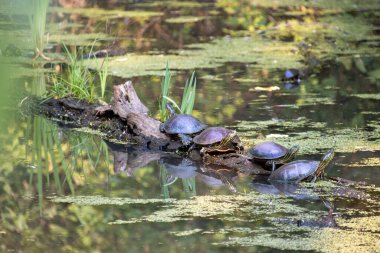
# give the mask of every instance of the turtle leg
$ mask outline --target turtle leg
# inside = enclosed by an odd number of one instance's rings
[[[265,166],[270,167],[271,165],[272,169],[272,173],[275,169],[276,167],[276,161],[272,160],[268,160],[270,161],[266,161]]]
[[[183,134],[178,134],[178,135],[180,139],[183,144],[183,145],[188,146],[191,144],[192,140],[192,139],[189,135]]]

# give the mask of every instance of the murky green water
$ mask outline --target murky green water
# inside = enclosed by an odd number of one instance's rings
[[[186,78],[195,69],[198,80],[197,95],[194,115],[211,125],[221,125],[236,129],[246,148],[259,141],[274,140],[287,146],[300,144],[299,159],[318,159],[330,147],[336,148],[335,164],[328,169],[327,175],[365,182],[369,185],[344,187],[328,181],[321,181],[315,184],[302,184],[298,187],[268,184],[265,179],[246,176],[233,171],[209,168],[159,152],[138,152],[136,147],[113,144],[102,140],[101,136],[74,129],[30,113],[27,106],[27,94],[41,95],[50,87],[47,75],[56,65],[39,59],[33,61],[27,7],[22,1],[3,1],[0,6],[1,93],[0,170],[0,250],[6,252],[118,252],[271,252],[275,251],[380,252],[380,187],[380,50],[380,4],[376,1],[231,1],[220,0],[215,2],[169,2],[87,1],[85,8],[68,9],[71,1],[61,1],[67,8],[57,5],[49,9],[47,27],[49,41],[45,51],[48,56],[59,59],[63,49],[58,44],[77,45],[90,45],[96,38],[95,49],[124,48],[128,54],[110,59],[111,76],[107,92],[109,99],[112,84],[119,84],[131,78],[138,93],[153,115],[157,114],[161,77],[167,60],[173,70],[176,86],[171,95],[179,101]],[[301,84],[294,86],[285,85],[281,80],[285,69],[298,68],[303,72]],[[328,214],[328,205],[334,205],[334,214]]]

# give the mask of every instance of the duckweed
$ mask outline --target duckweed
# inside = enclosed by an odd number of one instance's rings
[[[50,197],[50,201],[57,203],[69,203],[79,205],[87,205],[91,206],[106,205],[119,205],[140,204],[144,204],[161,203],[165,204],[174,200],[168,199],[142,199],[120,198],[114,198],[99,196],[65,196],[63,197]]]
[[[213,68],[221,66],[227,62],[237,62],[254,63],[262,68],[275,69],[279,68],[283,69],[288,68],[299,68],[304,65],[301,62],[302,56],[296,54],[297,48],[288,43],[278,42],[256,36],[254,37],[231,38],[227,37],[213,40],[209,43],[197,44],[188,45],[184,50],[178,50],[174,51],[170,54],[160,55],[154,54],[150,55],[146,54],[130,54],[126,56],[112,58],[109,62],[109,70],[114,75],[126,78],[134,76],[157,75],[163,75],[163,66],[168,62],[177,69],[182,70],[205,68]],[[88,60],[92,68],[97,68],[95,60]]]

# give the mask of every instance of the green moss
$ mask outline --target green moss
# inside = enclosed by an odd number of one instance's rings
[[[103,137],[107,136],[106,135],[106,134],[97,130],[92,129],[92,128],[87,127],[83,127],[81,128],[76,128],[72,129],[75,130],[75,131],[84,133],[91,134]]]

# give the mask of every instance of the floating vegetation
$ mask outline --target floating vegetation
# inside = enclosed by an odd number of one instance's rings
[[[115,198],[99,196],[66,196],[62,197],[52,197],[48,198],[53,202],[58,203],[69,203],[79,205],[93,206],[106,205],[119,205],[140,204],[146,204],[161,203],[165,204],[172,201],[171,199],[143,199],[121,198]]]
[[[304,228],[306,227],[298,227],[295,223],[289,231],[289,225],[276,226],[275,236],[269,233],[265,234],[259,232],[251,237],[229,237],[228,241],[218,243],[214,243],[214,245],[232,246],[260,246],[269,247],[277,249],[289,251],[290,250],[328,252],[375,252],[380,246],[380,242],[378,234],[374,233],[369,233],[363,232],[359,229],[351,230],[344,230],[332,228],[327,228],[315,230]],[[358,224],[361,228],[365,228],[359,224]],[[290,238],[289,233],[292,233]],[[298,235],[295,233],[302,233]]]
[[[142,7],[160,7],[162,6],[176,8],[194,8],[205,7],[210,5],[210,3],[199,2],[183,1],[174,1],[168,0],[170,1],[156,1],[152,2],[138,3],[137,6]]]
[[[109,10],[97,8],[64,8],[52,7],[51,10],[52,12],[63,13],[73,14],[77,14],[88,17],[95,18],[95,17],[99,20],[103,20],[121,18],[148,18],[154,16],[159,16],[164,15],[160,12],[144,11],[127,11],[119,9],[119,10],[115,9]]]
[[[134,76],[155,75],[162,75],[163,66],[168,62],[177,69],[184,70],[206,68],[213,68],[221,66],[227,62],[234,62],[255,63],[261,68],[274,69],[299,68],[304,65],[300,62],[303,57],[293,52],[297,50],[292,44],[267,40],[255,35],[255,37],[231,38],[227,38],[216,39],[209,43],[197,44],[193,44],[188,46],[183,50],[172,51],[172,54],[158,55],[130,54],[126,56],[112,58],[109,62],[109,70],[114,75],[126,78]],[[96,65],[93,60],[89,60],[91,68],[96,69]]]
[[[110,224],[123,224],[141,222],[171,222],[192,219],[196,217],[212,217],[222,219],[228,218],[232,221],[237,220],[243,220],[248,219],[243,217],[237,217],[233,214],[238,210],[244,213],[260,215],[265,215],[269,213],[305,213],[305,208],[297,207],[290,203],[291,199],[280,195],[257,195],[253,192],[247,195],[225,196],[227,195],[206,196],[197,196],[187,200],[177,200],[168,204],[161,210],[155,212],[150,215],[140,218],[136,218],[128,220],[118,220]],[[250,205],[246,206],[248,202]]]
[[[380,167],[380,158],[374,157],[370,157],[372,158],[366,158],[354,163],[350,164],[341,164],[342,166],[353,167]]]
[[[53,42],[67,45],[86,46],[90,45],[99,46],[101,41],[113,40],[114,38],[109,36],[109,35],[102,33],[97,33],[77,34],[65,33],[62,33],[58,34],[52,34],[50,37],[50,41]]]
[[[362,128],[354,129],[326,129],[326,124],[321,122],[312,122],[305,118],[301,118],[291,121],[280,120],[254,121],[240,121],[237,125],[239,136],[242,136],[243,141],[251,138],[250,145],[252,141],[252,136],[263,136],[263,133],[272,132],[264,139],[275,141],[285,146],[290,146],[297,144],[301,146],[299,153],[302,154],[314,154],[319,151],[328,149],[334,147],[336,151],[350,153],[358,151],[371,151],[380,150],[379,133],[376,131],[369,132]],[[306,127],[314,130],[299,131]],[[273,129],[277,129],[274,134]]]
[[[370,133],[362,129],[330,129],[325,132],[314,131],[310,131],[295,133],[293,133],[291,137],[287,138],[279,138],[271,139],[281,144],[286,146],[290,146],[295,143],[301,146],[300,151],[301,154],[314,154],[319,151],[328,149],[334,147],[337,152],[352,153],[359,151],[373,151],[380,150],[380,143],[378,140],[368,141],[372,137]]]
[[[190,16],[178,16],[180,17],[175,17],[166,19],[165,22],[170,23],[178,23],[176,24],[185,23],[193,23],[201,21],[202,21],[207,17]]]
[[[356,97],[363,99],[367,99],[380,100],[380,93],[375,93],[373,94],[356,94],[350,95]]]
[[[295,104],[300,107],[303,106],[307,106],[320,104],[329,105],[334,105],[335,103],[336,102],[332,99],[328,97],[304,97],[297,99],[297,100]]]
[[[192,235],[198,233],[202,231],[202,229],[191,229],[193,230],[179,231],[172,231],[168,233],[174,235],[176,235],[174,236],[180,237]]]

